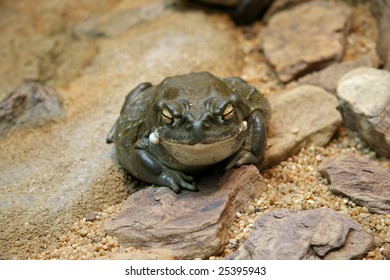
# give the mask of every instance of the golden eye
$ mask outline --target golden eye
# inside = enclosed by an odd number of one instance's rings
[[[228,121],[233,118],[234,110],[233,106],[230,104],[228,104],[224,110],[222,115],[222,119],[225,121]]]
[[[174,120],[173,116],[172,115],[169,111],[170,110],[168,110],[164,108],[162,111],[162,118],[164,122],[168,124],[172,124]]]

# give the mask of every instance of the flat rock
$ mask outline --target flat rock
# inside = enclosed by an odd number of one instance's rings
[[[324,69],[316,72],[313,72],[299,79],[299,84],[308,84],[318,86],[324,89],[333,94],[337,94],[337,89],[338,83],[342,76],[352,70],[356,68],[363,67],[367,67],[378,68],[380,64],[380,60],[376,52],[372,52],[367,54],[356,60],[339,62],[332,64]]]
[[[377,41],[377,51],[384,63],[383,68],[390,71],[390,28],[389,30],[390,22],[390,0],[375,0],[370,2],[372,11],[376,18],[377,18],[378,24],[379,33]]]
[[[6,133],[13,129],[13,130],[25,127],[36,127],[60,117],[64,115],[63,106],[63,100],[59,93],[48,86],[44,86],[38,83],[31,82],[23,84],[18,87],[0,102],[0,137],[6,135]]]
[[[311,145],[322,146],[326,145],[334,134],[342,122],[341,115],[337,109],[338,103],[336,98],[324,90],[316,86],[302,85],[291,90],[272,95],[269,98],[272,110],[272,118],[269,127],[269,136],[264,161],[261,167],[266,167],[280,162],[297,153],[303,148]]]
[[[310,0],[274,0],[268,9],[263,18],[263,21],[268,22],[269,20],[274,14],[283,10],[290,9],[302,3],[312,1]]]
[[[335,156],[327,160],[320,165],[320,173],[330,181],[330,190],[335,193],[347,196],[357,204],[366,207],[371,213],[384,214],[390,215],[390,171],[381,167],[376,163],[364,157],[352,154],[340,154],[342,155]]]
[[[338,84],[337,93],[340,103],[340,109],[346,126],[353,130],[357,130],[363,139],[381,156],[390,157],[390,73],[389,71],[363,67],[351,71],[342,77]]]
[[[351,14],[351,9],[347,6],[341,3],[337,3],[321,1],[313,1],[301,4],[289,10],[285,10],[277,13],[271,17],[264,32],[262,43],[262,48],[266,58],[274,68],[279,79],[283,82],[288,82],[309,72],[322,69],[332,63],[340,60],[344,51],[345,43],[345,37],[349,29]]]
[[[84,36],[100,49],[88,62],[76,78],[58,90],[64,98],[66,117],[52,125],[32,130],[22,130],[10,133],[0,141],[0,259],[27,258],[46,249],[47,244],[54,244],[58,237],[67,232],[75,220],[123,201],[133,190],[134,182],[127,180],[117,164],[113,155],[114,148],[105,143],[106,136],[118,116],[126,94],[141,82],[158,83],[167,76],[205,70],[222,77],[239,75],[242,62],[236,39],[236,31],[228,17],[220,15],[207,15],[200,11],[182,12],[163,5],[156,5],[170,11],[157,10],[154,17],[144,17],[135,25],[118,26],[119,20],[112,18],[121,13],[131,14],[131,9],[139,10],[140,6],[146,5],[144,1],[116,1],[116,5],[108,6],[103,14],[97,12],[96,28],[89,24],[90,30],[104,31],[106,36],[99,38]],[[32,14],[38,18],[45,10],[42,5],[18,5],[16,12],[8,12],[8,21],[19,22],[18,28],[22,31],[15,32],[14,26],[7,24],[3,33],[13,34],[16,43],[26,39],[23,30],[37,22],[23,17]],[[19,59],[26,57],[33,59],[24,48],[17,55],[6,56],[7,64],[20,63]],[[83,18],[88,15],[86,6],[75,2],[70,16],[77,12]],[[170,2],[163,0],[150,0],[147,4],[164,3]],[[112,24],[110,28],[102,29],[103,22]],[[51,0],[41,0],[48,5],[54,6]],[[1,47],[9,41],[0,40]],[[40,41],[43,49],[48,46]],[[20,18],[26,20],[20,24]],[[70,36],[70,32],[63,35]]]
[[[285,210],[279,210],[268,213],[258,218],[255,222],[253,231],[246,242],[235,252],[227,257],[228,259],[243,260],[295,260],[310,259],[341,260],[360,259],[364,257],[372,247],[373,239],[361,226],[352,220],[339,214],[335,211],[327,208],[316,209],[303,211]]]
[[[247,165],[229,171],[222,177],[218,184],[215,177],[211,181],[200,183],[200,192],[184,191],[178,195],[167,188],[156,188],[150,187],[139,191],[130,196],[120,212],[105,223],[105,231],[112,236],[116,236],[123,247],[132,247],[145,250],[154,249],[166,249],[176,253],[175,258],[185,259],[204,258],[221,253],[228,239],[227,229],[235,217],[236,213],[250,201],[254,199],[260,192],[265,190],[266,185],[256,167],[252,165]],[[167,258],[166,253],[161,258]]]

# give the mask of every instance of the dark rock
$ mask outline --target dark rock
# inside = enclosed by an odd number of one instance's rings
[[[390,0],[375,0],[370,2],[372,11],[378,21],[379,33],[377,41],[377,51],[382,60],[383,60],[384,64],[383,68],[390,71],[390,27],[389,29],[390,23]]]
[[[35,127],[62,116],[64,114],[62,106],[62,97],[55,91],[51,88],[37,83],[30,82],[21,85],[0,102],[0,137],[6,135],[10,130],[27,127]]]
[[[344,4],[338,3],[319,1],[314,1],[301,4],[290,10],[282,11],[272,16],[264,32],[262,43],[262,48],[266,58],[274,68],[279,79],[283,82],[288,82],[312,71],[323,69],[331,63],[339,61],[341,58],[345,47],[346,35],[349,30],[351,14],[351,9]]]
[[[338,103],[336,98],[319,87],[304,85],[291,90],[272,95],[269,98],[272,110],[272,118],[269,125],[269,136],[264,161],[261,167],[266,167],[280,162],[297,153],[303,148],[311,145],[322,146],[326,145],[341,124],[342,120],[340,113],[337,109]]]
[[[340,260],[359,259],[364,257],[372,247],[373,239],[360,225],[350,219],[340,215],[336,211],[326,208],[308,210],[304,211],[282,210],[275,211],[265,214],[257,219],[254,226],[254,229],[249,238],[236,252],[228,256],[227,259],[244,260],[284,260],[313,259]]]
[[[273,0],[260,0],[262,1],[256,0],[197,0],[195,1],[204,3],[221,7],[226,7],[226,11],[229,12],[236,24],[249,24],[260,18],[264,14],[266,10]]]
[[[320,172],[330,183],[330,190],[335,193],[347,196],[357,204],[368,208],[371,213],[384,214],[390,215],[390,172],[372,161],[364,157],[351,154],[343,154],[331,158],[327,160],[320,165]]]
[[[363,67],[369,67],[378,68],[380,64],[379,58],[375,52],[372,52],[356,60],[352,61],[346,61],[335,63],[324,69],[320,71],[309,74],[301,78],[298,82],[301,84],[308,84],[318,86],[324,89],[333,94],[336,94],[337,90],[337,86],[340,79],[343,75],[352,70],[356,68]]]
[[[167,188],[156,188],[150,187],[142,190],[130,196],[120,212],[105,223],[105,231],[112,236],[116,236],[121,244],[126,247],[130,246],[139,249],[149,250],[150,248],[159,249],[167,249],[177,253],[175,257],[183,259],[204,258],[221,253],[228,238],[227,229],[235,217],[235,213],[256,197],[260,192],[265,190],[266,185],[256,167],[252,165],[247,165],[227,172],[217,184],[215,176],[211,181],[200,183],[200,192],[184,191],[180,194],[176,194]],[[166,258],[165,254],[162,258]]]
[[[390,72],[371,68],[362,67],[349,72],[341,78],[338,85],[337,92],[340,103],[340,109],[346,126],[353,130],[357,130],[363,139],[381,156],[390,157]]]

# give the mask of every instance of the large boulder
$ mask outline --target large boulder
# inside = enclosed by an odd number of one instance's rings
[[[316,86],[302,85],[290,90],[271,95],[269,99],[272,110],[272,118],[269,127],[269,136],[265,155],[265,159],[261,166],[266,167],[280,162],[297,153],[303,148],[311,145],[322,146],[326,145],[330,140],[342,122],[341,115],[337,109],[338,103],[336,98],[324,90]]]
[[[340,109],[346,126],[353,130],[357,130],[365,141],[381,156],[390,157],[390,73],[389,71],[363,67],[351,71],[342,77],[338,84],[337,93],[340,103]]]
[[[351,14],[351,9],[345,4],[321,1],[312,1],[310,2],[301,4],[289,10],[285,10],[277,13],[271,17],[265,30],[262,42],[262,48],[266,58],[274,68],[279,79],[283,82],[288,82],[309,72],[322,69],[332,63],[340,60],[344,51],[346,35],[349,30]]]

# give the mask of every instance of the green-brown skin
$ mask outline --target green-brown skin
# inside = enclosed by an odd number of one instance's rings
[[[228,78],[220,79],[207,72],[202,72],[170,77],[155,86],[149,83],[142,83],[128,94],[119,117],[107,138],[107,143],[115,143],[116,153],[121,165],[134,176],[146,182],[171,188],[174,192],[179,193],[181,189],[198,190],[194,183],[193,177],[188,175],[195,171],[203,169],[224,161],[226,170],[246,164],[259,163],[263,158],[267,135],[266,126],[271,118],[271,111],[269,103],[265,97],[253,87],[240,78]]]

